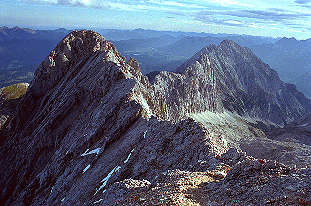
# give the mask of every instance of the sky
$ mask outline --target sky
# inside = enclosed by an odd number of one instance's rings
[[[0,26],[16,26],[36,28],[92,28],[132,29],[141,28],[145,29],[194,32],[245,34],[260,36],[285,37],[294,37],[298,39],[307,39],[311,38],[311,0],[182,0],[82,0],[0,0]]]

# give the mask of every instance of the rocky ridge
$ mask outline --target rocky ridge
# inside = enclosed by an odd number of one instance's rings
[[[274,161],[268,161],[260,159],[255,159],[233,149],[231,149],[220,158],[214,161],[210,168],[203,172],[192,172],[176,170],[168,171],[159,175],[153,182],[141,181],[136,181],[129,179],[114,183],[105,193],[101,201],[101,205],[132,205],[310,205],[311,201],[310,180],[311,168],[297,170],[278,163]]]
[[[256,163],[265,164],[265,160],[257,160],[242,153],[232,152],[231,147],[243,150],[250,155],[254,145],[244,146],[240,143],[245,139],[250,143],[269,141],[275,145],[282,144],[267,138],[266,133],[258,126],[256,121],[234,114],[233,119],[225,114],[226,105],[217,83],[221,83],[214,63],[206,61],[200,66],[188,68],[181,74],[162,72],[156,76],[153,84],[141,74],[138,62],[132,59],[126,61],[114,46],[97,33],[90,31],[74,31],[62,40],[38,68],[25,96],[18,100],[16,112],[11,120],[1,129],[0,168],[1,178],[0,202],[5,205],[115,205],[117,200],[122,204],[154,204],[150,201],[157,201],[169,205],[188,205],[194,202],[201,204],[224,204],[216,201],[218,195],[208,191],[211,196],[209,200],[195,200],[201,197],[201,190],[188,198],[178,200],[183,191],[193,189],[190,187],[174,189],[175,182],[181,183],[201,177],[201,181],[193,184],[204,188],[213,187],[220,190],[219,194],[226,190],[227,182],[241,181],[237,171],[246,169],[239,165],[251,164],[259,171],[257,175],[268,175],[267,171]],[[311,201],[308,188],[310,184],[307,180],[309,173],[302,169],[295,169],[275,163],[274,170],[282,175],[295,174],[287,177],[294,188],[304,182],[297,192],[303,191],[299,198],[306,202]],[[299,143],[292,148],[274,147],[270,151],[280,150],[300,160],[300,168],[309,165],[308,149],[298,154],[303,145]],[[271,198],[278,198],[282,185],[287,186],[288,182],[273,182],[269,178],[263,187],[271,183],[278,186],[275,193]],[[296,161],[289,161],[277,152],[270,159],[293,165]],[[244,204],[249,203],[237,193],[230,198]],[[167,187],[173,189],[160,196],[161,188]],[[247,169],[243,180],[253,178]],[[249,182],[249,188],[257,188],[256,183]],[[290,201],[299,203],[300,199],[293,197]],[[293,116],[300,116],[299,112],[292,110]],[[215,112],[223,117],[215,120]],[[263,204],[266,200],[258,198],[258,202]],[[264,154],[252,153],[259,158]],[[307,110],[308,106],[301,104],[303,109]],[[210,185],[203,182],[219,182]],[[261,151],[267,148],[263,143]],[[136,194],[148,195],[142,198]],[[263,197],[259,191],[258,197]],[[271,121],[278,120],[266,118]],[[285,174],[283,170],[290,171]]]

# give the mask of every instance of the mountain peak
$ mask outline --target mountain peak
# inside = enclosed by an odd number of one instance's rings
[[[243,53],[245,55],[251,55],[255,57],[255,56],[249,48],[245,47],[243,47],[238,44],[235,41],[231,40],[223,40],[219,45],[217,48],[219,50],[225,51],[229,52],[227,51],[232,51],[237,53],[241,53],[241,54]]]
[[[233,41],[229,40],[223,40],[218,46],[212,45],[204,48],[176,70],[180,73],[190,73],[196,75],[200,75],[205,72],[209,71],[213,71],[213,76],[216,80],[218,94],[220,93],[224,107],[227,110],[236,112],[241,115],[247,115],[279,124],[283,124],[299,117],[304,113],[311,111],[311,102],[307,99],[299,94],[295,88],[293,89],[288,85],[281,81],[276,72],[254,55],[250,49],[240,46]],[[287,97],[290,96],[293,102],[298,101],[301,108],[305,108],[304,112],[298,109],[297,105],[288,102]],[[284,104],[280,104],[280,98],[284,100]],[[290,114],[282,111],[291,111]]]
[[[11,29],[13,30],[22,30],[20,27],[16,26]]]
[[[110,42],[106,41],[104,37],[97,33],[93,31],[87,30],[83,30],[79,31],[75,30],[68,34],[45,59],[38,68],[35,73],[34,79],[30,87],[35,90],[37,95],[42,95],[45,91],[50,89],[57,84],[59,80],[69,73],[74,72],[79,66],[79,68],[85,64],[89,61],[91,57],[98,59],[97,61],[104,61],[109,62],[120,65],[125,65],[125,59],[116,49]]]
[[[284,37],[277,41],[277,44],[282,44],[286,45],[291,44],[295,44],[299,42],[298,40],[293,37],[290,38]]]
[[[284,37],[278,41],[287,40],[292,41],[296,41],[298,40],[294,37],[289,37],[291,38],[285,37]]]
[[[183,73],[187,67],[194,63],[195,62],[200,60],[205,59],[206,56],[211,56],[218,57],[222,56],[228,59],[234,59],[236,55],[237,56],[243,56],[243,58],[253,59],[252,58],[258,59],[251,51],[251,50],[245,47],[242,47],[233,41],[231,40],[224,40],[217,45],[213,44],[207,46],[202,49],[198,52],[191,58],[189,60],[175,70],[179,73]]]
[[[201,56],[199,55],[209,54],[213,52],[221,53],[224,55],[229,55],[230,52],[238,53],[242,53],[246,54],[248,53],[252,53],[251,50],[245,47],[242,47],[238,44],[232,40],[223,40],[220,44],[216,46],[217,45],[212,44],[204,48],[195,55],[194,57]]]
[[[237,47],[237,46],[240,47],[239,45],[232,40],[231,40],[225,39],[227,40],[223,40],[220,44],[220,46]]]

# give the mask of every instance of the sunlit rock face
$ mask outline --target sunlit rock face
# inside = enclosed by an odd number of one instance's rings
[[[177,69],[178,72],[196,71],[206,70],[206,68],[210,68],[214,71],[214,75],[216,79],[216,90],[220,97],[223,105],[225,109],[246,116],[263,120],[270,121],[277,124],[284,124],[294,120],[310,112],[311,106],[311,102],[301,93],[297,91],[294,85],[284,83],[279,78],[276,72],[252,53],[250,49],[238,45],[232,41],[225,40],[218,46],[211,46],[204,48],[182,66]]]
[[[203,143],[210,140],[204,128],[192,120],[180,121],[187,118],[187,114],[202,110],[198,104],[196,109],[191,108],[191,98],[196,96],[196,88],[187,86],[189,94],[170,97],[174,91],[174,81],[181,81],[177,79],[161,81],[156,84],[151,85],[146,77],[141,74],[138,63],[132,59],[127,62],[112,44],[96,33],[89,31],[75,31],[62,40],[38,68],[25,96],[20,100],[17,109],[17,113],[11,122],[10,130],[5,134],[8,140],[1,149],[1,161],[3,165],[1,169],[3,189],[1,191],[1,200],[7,204],[60,204],[61,202],[82,204],[103,192],[105,185],[117,180],[113,174],[122,171],[130,176],[139,176],[144,172],[146,177],[152,177],[155,172],[150,165],[160,157],[148,157],[149,153],[136,163],[136,169],[125,170],[125,161],[132,150],[135,157],[135,149],[144,139],[158,155],[163,151],[163,167],[158,166],[159,172],[174,168],[179,164],[178,168],[185,169],[196,162],[199,156],[204,157],[222,147],[222,145]],[[196,157],[190,157],[187,151],[192,147]],[[177,98],[188,97],[188,102],[184,102]],[[102,181],[109,173],[112,178],[107,178],[107,182]],[[160,120],[175,120],[171,122],[160,122]],[[153,116],[157,116],[154,120],[147,121]],[[204,108],[208,109],[210,103],[206,104]],[[167,150],[171,150],[176,151],[170,154]],[[146,158],[151,160],[147,165]],[[64,190],[69,191],[66,196]],[[168,155],[170,160],[166,163]],[[158,146],[153,143],[158,142]]]
[[[193,187],[226,190],[226,186],[219,184],[196,187],[200,184],[208,184],[215,181],[230,182],[240,181],[235,175],[240,171],[247,173],[246,179],[253,178],[245,168],[249,164],[261,174],[266,172],[264,159],[276,160],[292,166],[299,160],[301,168],[310,163],[309,146],[305,145],[303,151],[300,143],[287,147],[286,143],[268,138],[266,129],[274,128],[266,122],[281,124],[300,115],[309,109],[307,100],[294,89],[281,82],[275,73],[252,54],[248,49],[242,48],[230,41],[225,41],[219,47],[213,46],[204,49],[178,69],[178,73],[160,72],[151,83],[147,77],[141,74],[138,62],[133,59],[127,61],[114,46],[97,33],[90,31],[74,31],[62,40],[39,67],[25,95],[17,100],[10,118],[3,125],[0,134],[0,185],[0,205],[137,205],[149,204],[185,205],[199,201],[216,204],[217,195],[212,192],[210,201],[195,196],[180,200],[180,196]],[[308,172],[292,169],[279,163],[270,163],[266,168],[274,167],[277,174],[288,175],[296,191],[308,188],[309,181],[300,187],[296,187]],[[159,188],[168,186],[167,192],[158,197]],[[265,111],[276,104],[276,114]],[[281,190],[283,182],[271,182],[275,185]],[[200,179],[190,184],[188,180],[198,179]],[[249,188],[254,188],[259,185],[252,184]],[[294,108],[292,102],[296,102],[298,106]],[[243,204],[247,202],[237,196]],[[264,196],[258,193],[254,198]],[[309,201],[304,195],[302,201]],[[142,198],[137,194],[147,194]],[[257,120],[266,121],[260,124]],[[255,96],[256,92],[263,96]]]

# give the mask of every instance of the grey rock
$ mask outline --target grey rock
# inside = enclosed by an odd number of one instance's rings
[[[218,205],[233,205],[237,204],[246,205],[264,205],[269,204],[280,205],[307,205],[311,203],[310,178],[304,176],[299,174],[300,170],[296,170],[276,162],[270,161],[260,162],[255,159],[249,158],[236,164],[228,173],[224,180],[214,184],[209,184],[205,186],[205,190],[209,191],[208,195],[210,200]]]
[[[190,119],[182,121],[177,121],[185,118],[191,108],[191,104],[180,101],[180,104],[172,102],[172,81],[168,81],[169,86],[161,87],[160,83],[156,86],[149,83],[147,78],[141,74],[137,63],[133,60],[126,61],[109,42],[105,41],[103,37],[91,31],[75,31],[70,34],[54,49],[37,70],[34,78],[25,96],[20,100],[16,114],[11,122],[12,127],[6,135],[10,135],[9,140],[1,149],[1,177],[0,181],[2,185],[0,200],[5,205],[65,205],[72,204],[87,205],[101,198],[102,192],[115,182],[132,177],[147,178],[151,181],[158,172],[176,168],[186,169],[193,165],[198,164],[198,159],[207,159],[223,146],[212,144],[207,132],[202,125]],[[171,122],[157,120],[160,119],[172,119],[177,118]],[[167,106],[163,107],[163,101],[168,101]],[[190,93],[189,99],[197,92]],[[187,91],[191,91],[191,86],[187,86]],[[205,103],[207,108],[210,103]]]
[[[303,98],[298,101],[295,95],[290,96],[290,103],[283,101],[284,95],[274,95],[275,90],[280,88],[292,95],[278,79],[274,72],[251,54],[249,50],[239,47],[231,42],[224,42],[218,47],[207,48],[198,55],[203,57],[199,60],[190,59],[187,68],[182,74],[162,72],[156,76],[152,84],[140,71],[138,62],[133,59],[126,61],[114,46],[97,33],[90,31],[74,31],[62,40],[38,68],[25,96],[18,100],[12,111],[11,118],[1,127],[0,170],[0,201],[2,205],[104,205],[115,204],[112,200],[127,201],[131,194],[148,192],[152,189],[154,195],[166,181],[172,181],[172,200],[182,192],[173,190],[179,179],[202,177],[202,181],[216,179],[221,182],[213,184],[212,189],[224,195],[230,189],[240,203],[252,203],[257,198],[264,203],[264,197],[276,186],[299,188],[294,194],[305,188],[308,195],[310,183],[303,174],[279,163],[265,161],[263,165],[254,158],[268,158],[266,150],[272,153],[271,159],[291,164],[299,160],[303,166],[310,161],[309,146],[299,153],[301,145],[296,143],[292,152],[279,153],[285,147],[283,143],[267,138],[266,133],[252,124],[255,120],[248,120],[248,116],[279,123],[283,123],[300,115],[308,110],[308,105]],[[274,86],[270,89],[273,97],[263,98],[264,105],[280,101],[279,107],[275,111],[278,117],[259,111],[259,102],[250,107],[237,91],[252,91],[253,86],[268,91],[265,85],[271,80]],[[247,69],[261,76],[250,80],[256,85],[241,82],[236,82],[237,78],[223,78],[230,72],[238,72],[237,67],[242,64],[243,71]],[[264,191],[253,194],[249,193],[250,201],[241,193],[262,188],[257,179],[265,184]],[[157,196],[156,200],[150,199],[149,204],[164,204],[166,200],[161,196]],[[229,96],[244,104],[229,103],[223,100]],[[287,175],[285,179],[280,176],[275,180],[270,178],[269,174],[274,175],[282,174]],[[244,186],[243,182],[252,181],[260,185]],[[212,203],[218,196],[213,193],[210,200],[205,201]],[[230,109],[242,115],[228,113],[225,109]],[[247,101],[254,100],[251,93],[242,93],[251,97]],[[294,109],[292,102],[298,103],[298,110]],[[290,115],[285,119],[283,109]],[[239,149],[246,153],[238,153]]]
[[[250,49],[238,45],[232,41],[225,40],[218,46],[212,45],[204,48],[195,55],[183,65],[176,70],[181,73],[186,73],[195,71],[199,71],[203,69],[213,70],[216,83],[216,90],[221,99],[225,109],[236,112],[241,115],[245,115],[266,121],[268,120],[277,124],[283,125],[299,118],[311,111],[311,102],[301,93],[297,91],[294,85],[286,84],[280,80],[276,72],[254,55]]]
[[[104,206],[105,205],[117,205],[119,201],[123,201],[126,196],[130,193],[141,192],[145,192],[150,188],[151,184],[149,181],[145,180],[140,180],[126,179],[121,182],[117,182],[111,185],[108,190],[104,193],[103,197],[100,202],[100,205]]]

